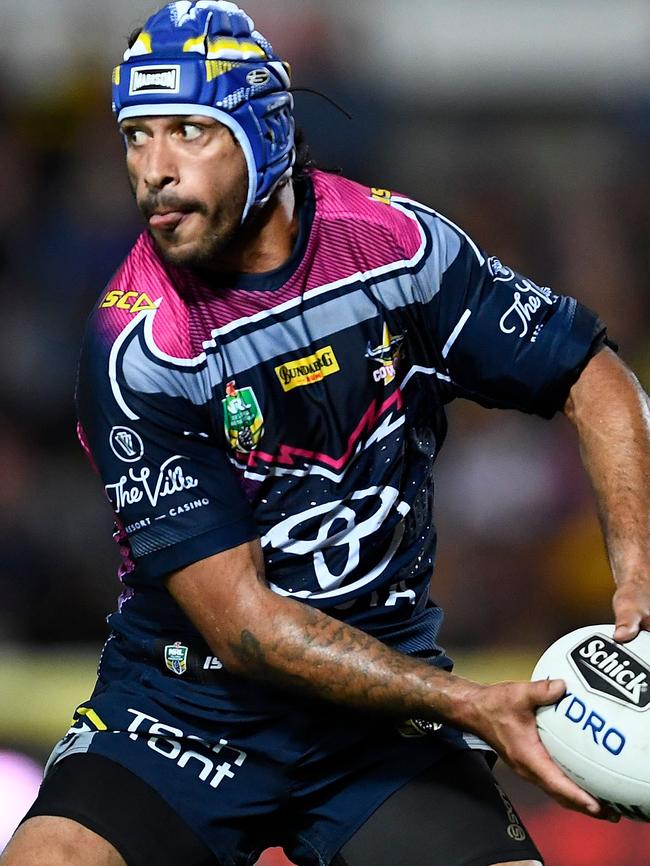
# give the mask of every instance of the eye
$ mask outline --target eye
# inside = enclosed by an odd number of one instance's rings
[[[202,127],[192,123],[182,123],[180,126],[180,132],[181,136],[184,140],[191,141],[197,139],[201,135],[203,131]]]
[[[123,129],[123,133],[128,145],[137,147],[141,146],[145,143],[147,136],[143,130],[135,128]]]

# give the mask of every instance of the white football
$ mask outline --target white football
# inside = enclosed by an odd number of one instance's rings
[[[610,624],[580,628],[560,638],[545,651],[533,671],[532,679],[561,678],[568,688],[565,694],[556,704],[538,709],[537,722],[540,738],[553,758],[571,778],[592,795],[610,804],[621,814],[637,820],[650,821],[650,633],[644,631],[630,643],[620,644],[613,641],[614,626]]]

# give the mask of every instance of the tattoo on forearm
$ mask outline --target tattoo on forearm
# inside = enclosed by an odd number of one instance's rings
[[[400,717],[410,715],[418,704],[425,700],[426,683],[435,680],[443,692],[453,678],[421,662],[404,656],[381,644],[373,638],[318,611],[301,604],[287,616],[281,612],[271,626],[261,624],[253,630],[248,628],[241,631],[236,641],[231,641],[229,647],[235,659],[248,675],[280,687],[344,704]],[[413,675],[417,667],[417,679],[423,691],[418,697]]]
[[[272,664],[267,657],[269,652],[278,648],[273,645],[266,653],[260,640],[248,629],[241,631],[239,643],[230,642],[230,649],[249,674],[255,678],[262,679],[280,686],[317,695],[321,693],[321,689],[311,680],[298,672]]]

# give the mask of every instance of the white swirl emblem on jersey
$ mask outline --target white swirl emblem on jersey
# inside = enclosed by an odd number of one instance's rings
[[[117,458],[124,462],[130,463],[139,461],[142,457],[144,453],[144,444],[138,433],[129,427],[121,426],[114,426],[111,430],[109,436],[109,444],[111,449]]]
[[[169,458],[160,466],[156,480],[152,484],[151,469],[144,467],[138,473],[132,468],[116,482],[104,486],[117,514],[126,505],[131,505],[146,499],[151,506],[155,507],[160,499],[173,495],[198,486],[198,479],[184,473],[182,467],[178,465],[173,465],[175,461],[190,459],[180,455],[176,455]]]
[[[399,490],[386,486],[369,488],[355,492],[346,500],[337,500],[318,505],[285,519],[274,526],[261,539],[263,547],[271,546],[284,552],[299,556],[312,555],[315,575],[322,592],[300,591],[296,593],[289,593],[276,586],[271,586],[276,592],[302,597],[326,597],[344,594],[372,582],[383,573],[396,552],[404,532],[403,520],[398,523],[390,540],[389,547],[381,561],[352,584],[342,586],[345,580],[359,566],[362,540],[377,534],[393,509],[403,516],[410,510],[407,504],[398,500]],[[332,548],[347,548],[345,562],[340,572],[336,574],[331,571],[325,559],[325,551]],[[358,522],[358,515],[346,502],[370,499],[376,500],[376,507],[371,514]],[[320,516],[324,517],[315,536],[309,539],[295,537],[294,532],[303,524]],[[344,527],[330,535],[334,523]]]
[[[495,280],[504,282],[513,279],[515,276],[515,272],[511,269],[503,265],[497,257],[493,256],[488,259],[488,267]]]

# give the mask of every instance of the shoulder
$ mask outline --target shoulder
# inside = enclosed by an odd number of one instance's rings
[[[172,272],[165,264],[157,252],[149,234],[142,233],[127,256],[97,300],[89,318],[84,341],[84,348],[100,339],[103,346],[110,346],[122,339],[125,333],[147,325],[156,343],[165,354],[182,357],[191,355],[189,336],[189,311],[183,276]]]
[[[182,402],[184,420],[207,400],[204,384],[205,353],[201,345],[196,352],[190,315],[196,289],[192,275],[180,269],[168,268],[157,253],[149,236],[143,233],[96,303],[86,326],[77,373],[77,412],[86,427],[98,413],[132,420],[157,413],[167,414],[172,404],[177,414]]]
[[[421,264],[433,251],[435,260],[441,259],[448,264],[458,253],[462,231],[446,218],[429,207],[404,195],[387,189],[366,186],[342,177],[317,171],[312,174],[321,233],[333,232],[345,243],[359,244],[377,258],[392,258],[397,250],[408,263]]]
[[[149,409],[153,400],[179,399],[196,407],[205,403],[203,376],[205,368],[205,353],[202,346],[196,347],[190,320],[191,309],[196,290],[192,275],[179,269],[169,269],[158,255],[149,236],[143,233],[100,297],[88,320],[79,361],[77,383],[77,401],[80,414],[84,406],[92,406],[104,401],[107,406],[116,403],[129,419],[141,412],[133,407],[144,399]]]
[[[379,243],[380,247],[385,244],[397,245],[403,252],[411,255],[420,247],[421,235],[417,221],[412,214],[393,202],[393,194],[388,190],[370,187],[340,176],[317,171],[312,175],[317,209],[321,230],[332,230],[362,241],[369,247]]]

